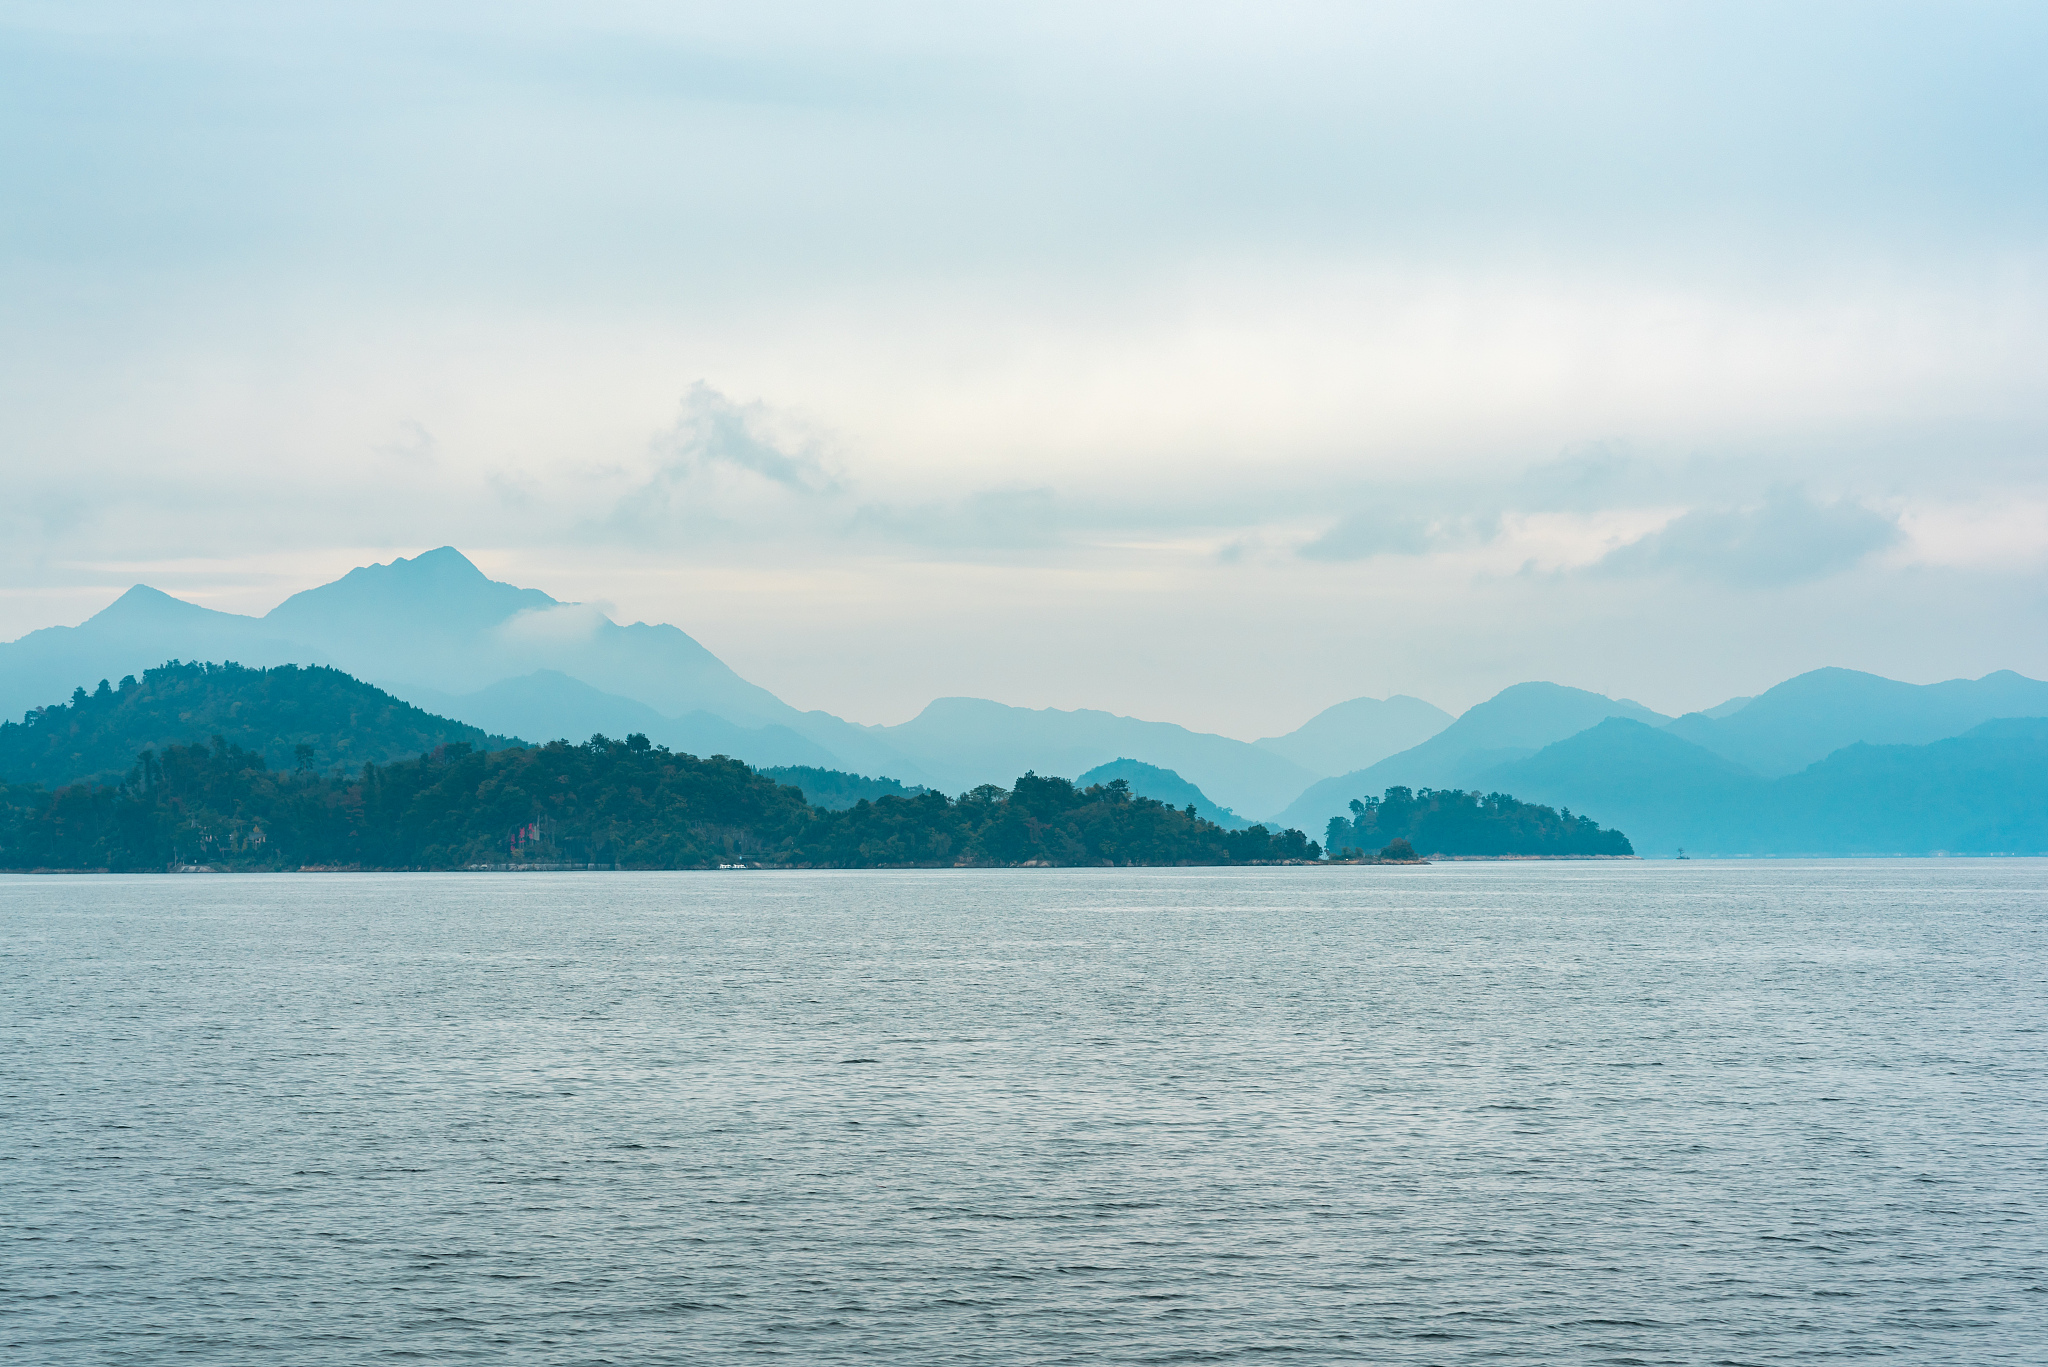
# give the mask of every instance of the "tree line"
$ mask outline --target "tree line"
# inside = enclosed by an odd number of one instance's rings
[[[262,755],[216,736],[210,745],[168,745],[143,751],[120,783],[0,788],[0,868],[151,870],[193,865],[242,870],[305,868],[446,869],[483,865],[570,864],[642,869],[697,868],[736,863],[789,867],[1240,864],[1321,858],[1321,849],[1300,831],[1226,830],[1185,810],[1133,795],[1123,781],[1078,788],[1069,780],[1025,774],[1009,790],[989,784],[954,798],[934,792],[864,801],[837,812],[811,806],[798,788],[782,785],[734,759],[673,753],[639,735],[481,751],[465,743],[444,744],[416,758],[323,773],[309,763],[273,770]]]

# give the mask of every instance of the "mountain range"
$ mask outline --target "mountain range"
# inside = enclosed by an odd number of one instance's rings
[[[1317,830],[1330,817],[1343,813],[1349,800],[1390,787],[1470,788],[1484,772],[1502,763],[1534,754],[1541,748],[1618,715],[1661,725],[1672,720],[1636,703],[1547,682],[1515,684],[1467,711],[1446,727],[1416,745],[1355,771],[1315,783],[1278,814],[1279,822]]]
[[[1641,851],[1667,855],[1683,848],[1692,855],[2048,854],[2048,718],[1990,719],[1958,735],[1920,745],[1853,743],[1796,772],[1767,777],[1670,732],[1618,717],[1485,775],[1484,786],[1539,802],[1564,804],[1624,828]]]
[[[43,707],[99,680],[139,674],[173,660],[332,667],[381,686],[419,715],[391,713],[368,748],[383,753],[437,736],[479,744],[641,733],[669,749],[824,775],[850,795],[887,781],[957,792],[1024,774],[1124,777],[1134,790],[1227,824],[1260,818],[1316,836],[1354,800],[1396,787],[1480,789],[1571,808],[1627,833],[1642,852],[1751,853],[2048,849],[2048,820],[2032,819],[2040,718],[2048,717],[2048,684],[2008,671],[1920,686],[1844,669],[1815,669],[1760,693],[1672,719],[1638,703],[1544,681],[1513,685],[1455,718],[1416,697],[1357,698],[1327,709],[1291,733],[1250,742],[1096,710],[1029,709],[978,698],[939,698],[906,723],[877,727],[792,707],[739,675],[676,626],[616,623],[596,609],[490,579],[453,547],[358,569],[253,617],[210,610],[138,584],[81,626],[41,629],[0,647],[0,716]],[[32,769],[40,780],[72,763],[45,731]]]
[[[940,699],[900,726],[863,726],[820,711],[799,711],[736,673],[674,625],[617,624],[596,609],[490,579],[452,546],[356,569],[333,582],[292,595],[261,618],[211,610],[139,584],[80,626],[46,628],[0,646],[0,715],[13,715],[67,696],[76,685],[142,671],[171,659],[335,666],[441,715],[493,732],[543,739],[641,731],[660,744],[695,753],[723,753],[758,765],[819,767],[876,775],[956,792],[1023,773],[1070,774],[1132,754],[1176,770],[1224,806],[1255,813],[1277,810],[1317,778],[1402,748],[1448,717],[1416,699],[1359,700],[1329,710],[1295,733],[1254,743],[1096,711],[1033,710],[979,699]]]

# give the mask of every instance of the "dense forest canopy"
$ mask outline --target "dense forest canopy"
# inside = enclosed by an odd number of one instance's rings
[[[650,869],[704,867],[736,862],[792,867],[1011,865],[1231,864],[1320,858],[1320,849],[1299,831],[1224,830],[1185,811],[1132,795],[1121,782],[1080,789],[1068,780],[1025,774],[1010,790],[987,785],[953,800],[935,791],[824,810],[738,761],[671,753],[637,736],[485,751],[454,743],[408,761],[364,764],[356,774],[270,768],[261,755],[225,740],[146,751],[119,784],[74,785],[52,792],[15,786],[0,793],[0,868],[159,869],[191,864],[250,870],[308,867],[457,868],[475,865],[583,864]]]
[[[0,723],[0,781],[55,786],[84,781],[118,782],[143,750],[208,743],[213,736],[261,755],[270,768],[322,770],[413,757],[446,744],[465,743],[481,751],[514,742],[427,712],[335,668],[288,665],[252,670],[238,664],[171,662],[114,684],[102,679],[94,691],[76,688],[69,702],[30,710],[21,722]]]
[[[1449,856],[1629,856],[1634,851],[1626,836],[1569,811],[1523,802],[1501,793],[1484,794],[1455,789],[1389,787],[1381,798],[1362,798],[1349,803],[1353,818],[1332,817],[1327,826],[1325,843],[1334,859],[1388,850],[1397,841],[1404,841],[1416,851]],[[1400,857],[1398,850],[1384,857]]]

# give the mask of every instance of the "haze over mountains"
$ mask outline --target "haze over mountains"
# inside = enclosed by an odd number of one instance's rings
[[[1329,707],[1289,734],[1257,740],[1254,744],[1318,773],[1339,773],[1362,769],[1385,757],[1421,743],[1452,724],[1452,715],[1422,699],[1396,694],[1386,699],[1358,698]]]
[[[1959,735],[1920,745],[1851,744],[1796,772],[1768,778],[1667,732],[1619,717],[1486,775],[1486,784],[1541,803],[1564,804],[1622,825],[1641,852],[1768,855],[1939,853],[2048,853],[2048,718],[1991,719]]]
[[[1357,773],[1317,783],[1280,815],[1280,822],[1314,832],[1343,812],[1348,799],[1394,786],[1472,788],[1579,810],[1625,832],[1643,853],[1782,854],[2048,851],[2048,727],[2048,685],[2004,670],[1980,679],[1913,685],[1831,667],[1803,674],[1738,705],[1669,719],[1631,702],[1548,684],[1520,684],[1475,707],[1432,739]]]
[[[1510,686],[1417,745],[1358,770],[1313,784],[1279,814],[1284,823],[1315,825],[1343,812],[1351,798],[1382,792],[1387,786],[1472,788],[1485,771],[1508,760],[1524,757],[1615,715],[1662,724],[1671,719],[1634,703],[1544,681]]]
[[[1024,771],[1071,774],[1133,754],[1176,771],[1220,805],[1249,813],[1272,812],[1317,778],[1370,755],[1392,754],[1446,715],[1413,698],[1333,708],[1295,734],[1255,744],[1096,711],[1033,710],[977,699],[940,699],[900,726],[861,726],[821,711],[802,712],[743,679],[674,625],[616,624],[592,607],[559,602],[541,591],[492,581],[451,546],[412,558],[359,568],[331,583],[294,595],[261,618],[212,611],[138,585],[81,626],[47,628],[0,647],[0,716],[63,699],[80,683],[132,674],[170,659],[333,665],[442,715],[497,733],[541,739],[643,731],[655,742],[696,753],[724,753],[759,765],[830,767],[958,792],[986,782],[1006,783]],[[1333,757],[1315,765],[1320,745]]]
[[[48,628],[0,646],[0,714],[17,714],[170,660],[335,666],[431,713],[492,735],[540,740],[640,732],[676,751],[730,755],[756,765],[858,774],[957,792],[1027,773],[1126,778],[1135,790],[1231,823],[1267,817],[1315,836],[1354,799],[1397,786],[1480,789],[1571,808],[1628,833],[1643,853],[1781,853],[2048,850],[2048,781],[2047,731],[2048,685],[2010,672],[1918,686],[1842,669],[1816,669],[1754,696],[1674,719],[1636,703],[1547,682],[1517,683],[1454,719],[1418,698],[1356,699],[1328,709],[1288,735],[1246,741],[1093,710],[1028,709],[977,698],[939,698],[905,724],[865,727],[821,711],[799,711],[741,677],[676,626],[614,623],[597,610],[489,579],[452,547],[364,568],[290,598],[260,618],[210,611],[138,585],[81,626]]]

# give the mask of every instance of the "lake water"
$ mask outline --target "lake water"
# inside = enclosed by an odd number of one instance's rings
[[[0,878],[0,1357],[22,1364],[723,1363],[2034,1363],[2048,1362],[2048,863],[1983,861],[1446,864],[1415,869]]]

